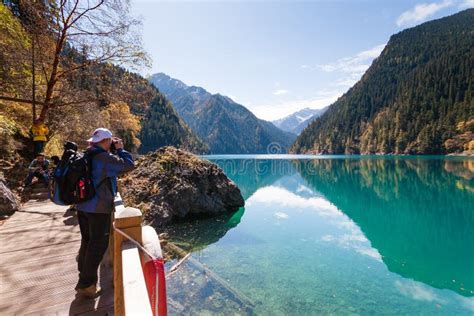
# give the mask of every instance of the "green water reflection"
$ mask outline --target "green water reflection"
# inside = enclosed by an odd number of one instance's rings
[[[389,270],[407,278],[411,278],[441,289],[446,288],[465,296],[474,296],[474,206],[473,181],[474,161],[459,162],[438,160],[427,160],[364,159],[360,160],[316,160],[299,162],[302,176],[309,185],[320,192],[358,225],[373,247],[377,249]],[[465,173],[466,177],[458,176]]]
[[[303,315],[320,314],[474,314],[474,160],[442,157],[416,158],[347,157],[305,160],[265,159],[214,159],[240,187],[246,200],[246,209],[220,218],[182,223],[174,227],[174,238],[192,249],[201,262],[221,275],[240,291],[256,300],[255,314]],[[199,306],[193,311],[199,314]]]

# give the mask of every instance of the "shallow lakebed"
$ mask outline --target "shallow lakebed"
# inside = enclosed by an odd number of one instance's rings
[[[329,156],[319,157],[297,156],[226,156],[203,156],[218,164],[241,190],[247,205],[236,213],[209,219],[194,220],[174,225],[169,232],[172,241],[192,252],[192,259],[212,272],[201,271],[190,262],[182,265],[168,280],[170,313],[191,314],[227,313],[269,315],[355,314],[468,315],[474,314],[474,158],[429,156],[423,157]],[[167,263],[170,268],[176,261]]]

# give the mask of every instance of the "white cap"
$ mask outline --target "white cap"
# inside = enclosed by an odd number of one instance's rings
[[[88,138],[88,142],[97,143],[105,139],[113,137],[111,131],[105,128],[97,128],[94,132],[92,137],[89,140]]]

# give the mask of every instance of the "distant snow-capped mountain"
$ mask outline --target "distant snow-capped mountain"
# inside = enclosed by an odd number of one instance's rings
[[[315,109],[305,108],[278,120],[272,121],[273,124],[279,128],[285,131],[291,132],[297,134],[301,133],[301,131],[315,119],[322,115],[326,111],[328,107],[325,107],[321,109]]]

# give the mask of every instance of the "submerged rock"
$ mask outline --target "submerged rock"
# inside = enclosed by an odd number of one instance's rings
[[[139,207],[144,213],[145,220],[155,226],[162,226],[177,218],[183,218],[191,214],[199,214],[208,215],[217,214],[229,211],[235,211],[244,204],[244,200],[239,189],[234,182],[230,180],[218,166],[208,161],[199,158],[185,151],[171,147],[164,147],[140,158],[136,163],[137,168],[121,180],[121,192],[127,205]]]
[[[16,212],[19,208],[19,205],[14,195],[1,179],[0,180],[0,216],[11,215]]]

